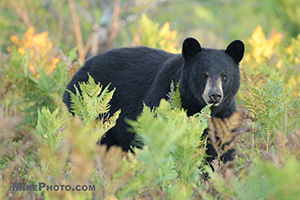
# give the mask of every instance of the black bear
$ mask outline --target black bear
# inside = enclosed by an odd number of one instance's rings
[[[114,95],[110,103],[111,107],[110,112],[111,115],[121,108],[121,113],[115,126],[108,131],[101,140],[101,144],[105,144],[109,147],[113,145],[121,146],[124,151],[131,150],[131,146],[139,146],[139,144],[135,139],[135,134],[131,132],[126,132],[129,126],[124,119],[136,120],[143,108],[143,101],[148,106],[153,107],[157,107],[162,98],[167,99],[168,92],[169,94],[171,81],[175,83],[179,82],[179,89],[182,101],[182,107],[187,111],[187,115],[191,116],[199,111],[208,104],[214,104],[211,108],[211,116],[221,118],[228,118],[237,110],[236,106],[235,97],[239,89],[240,83],[240,76],[239,63],[242,59],[244,54],[244,45],[242,41],[236,40],[230,43],[225,50],[202,48],[197,40],[193,38],[188,38],[184,40],[182,48],[182,54],[174,54],[166,52],[162,50],[145,47],[127,48],[114,49],[96,56],[88,60],[73,77],[67,86],[67,90],[75,93],[74,84],[78,89],[78,82],[84,82],[88,80],[88,73],[94,78],[95,82],[99,82],[106,87],[109,83],[111,89],[116,88]],[[210,144],[207,146],[208,162],[212,161],[216,157],[216,153]],[[68,91],[65,91],[63,101],[70,108],[70,95]],[[222,157],[224,162],[234,159],[232,150]]]

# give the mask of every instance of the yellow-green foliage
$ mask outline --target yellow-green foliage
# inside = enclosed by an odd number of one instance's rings
[[[107,116],[106,116],[110,108],[109,103],[113,95],[115,89],[109,92],[108,89],[109,85],[102,90],[100,83],[96,84],[93,78],[89,74],[89,78],[87,83],[83,82],[84,83],[79,83],[81,94],[80,94],[78,89],[75,85],[76,94],[70,93],[71,99],[71,103],[70,107],[72,112],[82,117],[84,122],[87,124],[93,123],[95,119],[101,116],[100,120],[106,120]],[[120,112],[121,111],[117,111],[112,118],[117,119]]]
[[[36,128],[35,133],[36,134],[40,135],[43,141],[48,145],[53,147],[57,147],[60,142],[65,138],[65,131],[62,131],[58,134],[57,135],[58,130],[62,128],[65,122],[65,121],[62,117],[58,116],[59,110],[60,109],[56,109],[52,114],[48,108],[43,107],[41,110],[38,110],[38,120]]]
[[[205,141],[200,139],[204,130],[207,126],[206,121],[203,115],[208,113],[197,115],[188,118],[184,110],[177,108],[172,109],[171,105],[166,100],[161,100],[159,107],[152,111],[146,106],[141,115],[136,122],[132,121],[128,123],[132,125],[133,129],[145,143],[143,150],[135,149],[136,155],[136,159],[140,164],[140,168],[138,173],[132,179],[121,193],[129,194],[133,192],[137,193],[143,189],[148,188],[148,192],[156,198],[159,197],[157,189],[161,187],[161,191],[171,199],[187,199],[191,197],[193,193],[192,188],[198,185],[201,172],[200,168],[204,165],[205,149],[203,148]]]
[[[168,22],[165,23],[160,30],[158,29],[159,25],[160,24],[152,22],[145,14],[141,16],[139,29],[134,28],[132,31],[134,35],[134,42],[138,45],[143,45],[148,46],[154,48],[160,48],[169,52],[175,53],[179,53],[175,39],[177,35],[177,31],[175,30],[171,31],[170,28],[170,23]]]
[[[79,117],[71,118],[66,113],[65,107],[60,114],[58,109],[52,113],[44,107],[39,113],[38,123],[34,134],[39,142],[38,154],[40,159],[41,172],[39,175],[33,174],[40,169],[36,169],[30,172],[38,180],[48,184],[72,185],[75,187],[74,183],[84,185],[90,185],[89,176],[96,167],[95,163],[99,154],[99,147],[96,143],[107,130],[113,126],[118,116],[119,112],[110,118],[107,117],[107,121],[100,120],[96,123],[93,123],[98,114],[107,114],[108,110],[108,103],[112,96],[114,91],[110,92],[106,89],[102,91],[102,86],[95,83],[91,76],[89,82],[78,85],[83,93],[82,99],[72,93],[72,98],[77,98],[76,101],[72,100],[74,112],[82,117],[82,121]],[[61,191],[56,193],[52,191],[44,191],[45,199],[75,198],[79,199],[92,198],[92,191],[87,192],[69,193],[65,191]],[[95,110],[93,113],[91,109]]]
[[[299,188],[300,180],[300,162],[293,156],[286,156],[283,158],[277,158],[277,156],[273,154],[269,154],[265,156],[266,160],[259,160],[250,173],[246,179],[244,185],[236,185],[238,194],[239,194],[241,199],[272,199],[276,200],[287,199],[298,199],[300,194]]]
[[[170,91],[168,95],[168,101],[170,104],[173,110],[173,108],[178,108],[180,109],[181,107],[182,109],[181,104],[181,99],[179,89],[179,81],[176,85],[176,88],[175,86],[173,81],[172,80],[170,87]]]

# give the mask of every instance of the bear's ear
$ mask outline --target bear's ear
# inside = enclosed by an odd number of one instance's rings
[[[226,49],[225,52],[229,54],[234,60],[237,64],[242,60],[244,53],[244,48],[245,50],[244,44],[243,42],[239,40],[234,40],[236,41],[231,42]]]
[[[197,40],[193,38],[186,38],[183,43],[182,50],[182,54],[185,60],[187,60],[195,55],[199,52],[201,51],[201,46]]]

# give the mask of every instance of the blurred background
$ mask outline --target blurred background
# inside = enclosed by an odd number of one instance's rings
[[[0,2],[0,10],[1,14],[0,23],[0,43],[2,52],[10,52],[13,41],[9,38],[13,35],[23,34],[30,27],[34,27],[35,33],[49,32],[49,36],[54,45],[65,51],[78,47],[79,56],[82,61],[86,58],[112,48],[124,46],[149,45],[154,47],[154,41],[141,41],[140,35],[155,37],[152,29],[160,29],[168,21],[171,30],[177,31],[173,35],[176,42],[176,48],[180,47],[182,41],[185,37],[192,36],[198,39],[204,47],[223,48],[231,41],[238,38],[244,40],[250,37],[257,26],[261,26],[264,33],[268,36],[275,30],[289,37],[295,37],[300,31],[300,4],[295,0],[253,0],[249,1],[227,0],[174,0],[170,1],[164,0],[68,0],[64,1],[58,0],[5,0]]]

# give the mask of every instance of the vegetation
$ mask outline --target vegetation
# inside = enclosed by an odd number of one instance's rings
[[[6,18],[0,20],[1,31],[0,76],[0,199],[298,199],[300,195],[300,87],[300,28],[296,2],[279,0],[251,1],[244,6],[234,1],[192,1],[188,5],[185,1],[177,0],[172,4],[165,1],[72,1],[19,1],[12,0],[0,2],[0,9]],[[89,81],[79,85],[84,95],[72,94],[74,117],[69,113],[62,101],[62,95],[69,80],[87,57],[114,47],[124,46],[145,45],[166,50],[175,53],[180,53],[181,38],[194,34],[206,46],[223,48],[232,38],[239,37],[246,43],[246,54],[241,64],[242,84],[237,99],[240,111],[225,121],[210,118],[209,107],[191,117],[187,117],[185,111],[180,108],[180,94],[172,84],[168,101],[162,100],[158,108],[152,111],[146,106],[137,121],[128,121],[132,128],[145,143],[143,149],[135,149],[135,154],[122,152],[120,148],[112,148],[107,152],[105,146],[100,146],[96,143],[106,131],[113,126],[120,112],[108,117],[109,103],[114,91],[108,91],[90,77]],[[206,138],[201,137],[202,131],[209,126],[211,139],[214,146],[221,154],[235,146],[238,150],[235,161],[224,164],[216,160],[213,164],[214,172],[205,162],[205,150]],[[37,184],[37,191],[13,191],[14,183],[20,183],[28,185]],[[239,127],[233,144],[223,149],[218,147],[232,139],[231,130]],[[95,36],[102,32],[105,43]],[[221,144],[214,140],[215,136],[222,136]],[[39,189],[43,184],[52,186],[47,188]],[[80,191],[71,190],[79,185]]]

